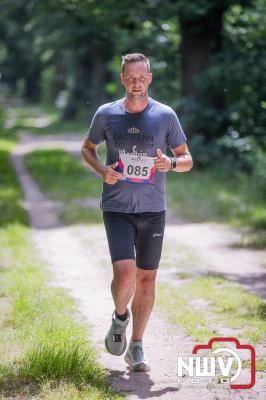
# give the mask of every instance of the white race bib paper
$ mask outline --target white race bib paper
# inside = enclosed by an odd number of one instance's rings
[[[155,174],[154,158],[152,157],[144,156],[136,154],[124,153],[120,153],[119,166],[119,172],[123,173],[127,180],[137,183],[147,183],[154,184],[154,172]]]

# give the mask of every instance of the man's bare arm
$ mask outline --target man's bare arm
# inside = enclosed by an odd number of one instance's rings
[[[193,160],[186,143],[183,143],[183,144],[171,150],[176,160],[176,168],[173,169],[173,171],[181,172],[185,172],[191,170],[193,166]]]
[[[82,146],[81,153],[84,160],[87,164],[95,170],[98,174],[102,176],[103,175],[106,168],[106,167],[100,160],[98,156],[98,152],[97,151],[98,145],[93,144],[89,139],[85,139]]]
[[[176,163],[176,167],[172,169],[170,168],[172,167],[171,158],[162,153],[160,149],[157,149],[157,157],[155,160],[155,166],[158,171],[163,172],[167,172],[171,170],[173,171],[180,172],[184,172],[188,171],[192,168],[193,164],[192,156],[191,155],[185,142],[183,144],[171,150],[175,158]]]

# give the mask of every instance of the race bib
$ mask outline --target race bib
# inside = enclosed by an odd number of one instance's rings
[[[118,171],[122,173],[125,177],[127,181],[134,183],[139,183],[154,184],[154,175],[155,173],[154,158],[152,157],[137,155],[126,153],[120,154]]]

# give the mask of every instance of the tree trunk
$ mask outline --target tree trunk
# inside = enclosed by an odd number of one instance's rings
[[[105,46],[107,45],[105,41],[96,40],[95,45],[93,49],[93,56],[94,66],[93,64],[94,69],[92,75],[92,86],[93,90],[92,92],[93,98],[92,102],[97,106],[98,106],[106,102],[106,93],[104,89],[104,86],[106,82],[106,73],[107,61],[105,55],[106,50]]]
[[[216,7],[209,12],[204,18],[198,19],[193,21],[181,20],[181,25],[182,41],[181,45],[182,65],[182,74],[183,92],[184,96],[193,96],[198,94],[193,80],[194,76],[207,67],[208,67],[209,59],[211,55],[221,50],[222,19],[225,9],[221,7]]]
[[[222,20],[225,9],[222,4],[210,10],[210,12],[203,17],[189,20],[181,17],[180,21],[182,38],[181,49],[182,88],[183,95],[187,100],[194,101],[200,101],[202,94],[198,89],[195,79],[200,73],[208,68],[210,64],[210,57],[221,50],[222,34]],[[216,105],[220,108],[224,105],[223,95],[219,94],[215,94],[207,92],[203,94],[205,102],[211,101],[212,105]],[[191,135],[195,130],[195,127],[187,125],[186,132]],[[189,110],[185,110],[185,119],[188,120],[188,116]]]
[[[40,100],[40,70],[38,69],[34,69],[36,70],[30,72],[32,73],[25,77],[25,97],[29,99],[30,101],[37,102]]]

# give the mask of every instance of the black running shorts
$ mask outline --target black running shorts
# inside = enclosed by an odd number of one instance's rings
[[[158,268],[161,255],[164,231],[165,223],[165,211],[160,212],[127,213],[113,212],[103,212],[103,216],[112,262],[128,259],[136,260],[136,265],[138,268],[150,270]]]

